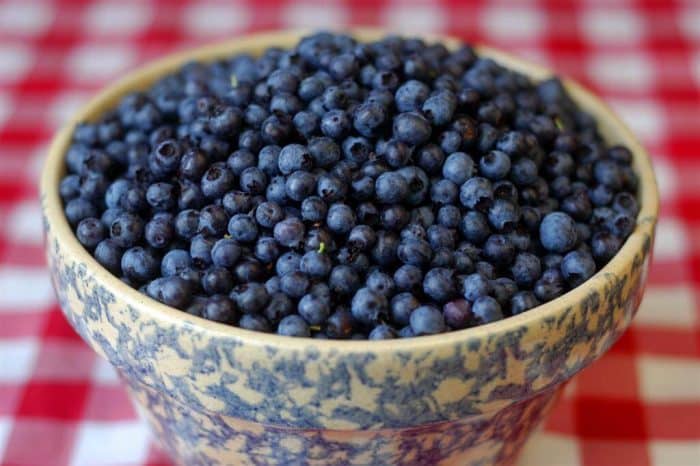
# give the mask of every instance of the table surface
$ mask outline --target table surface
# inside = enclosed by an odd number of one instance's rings
[[[622,115],[653,155],[661,190],[662,211],[649,287],[635,323],[609,353],[577,378],[540,433],[528,444],[520,465],[557,466],[700,466],[700,313],[697,301],[700,278],[700,128],[700,2],[664,1],[540,1],[523,4],[448,1],[401,4],[371,1],[322,3],[264,0],[207,3],[114,1],[94,3],[85,1],[0,2],[0,465],[168,465],[132,408],[113,371],[80,340],[64,320],[56,304],[43,258],[39,203],[36,197],[36,183],[49,138],[56,127],[100,86],[127,70],[163,53],[260,29],[297,26],[320,27],[357,24],[383,26],[401,32],[446,32],[473,41],[486,42],[541,63],[582,81],[602,96]]]

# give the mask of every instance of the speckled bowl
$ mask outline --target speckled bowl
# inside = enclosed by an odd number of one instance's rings
[[[206,61],[240,52],[259,53],[268,46],[291,46],[302,34],[298,31],[255,35],[175,55],[134,72],[100,93],[59,132],[51,147],[41,184],[48,261],[60,303],[68,320],[89,345],[118,369],[139,409],[148,420],[163,448],[181,465],[512,465],[525,440],[551,408],[564,383],[603,354],[629,326],[641,299],[648,268],[658,209],[657,189],[648,155],[621,121],[595,97],[571,81],[566,84],[574,100],[598,119],[603,135],[611,142],[626,144],[634,152],[634,166],[640,178],[641,209],[636,229],[614,259],[585,284],[553,301],[518,316],[480,327],[434,336],[381,342],[299,339],[252,332],[198,318],[163,305],[126,286],[97,263],[79,244],[64,217],[58,187],[64,171],[64,158],[75,122],[95,119],[129,91],[146,88],[157,78],[193,59]],[[549,71],[485,47],[478,51],[537,80],[550,75]],[[377,39],[383,32],[362,30],[352,32],[361,40]],[[458,41],[443,39],[451,47]]]

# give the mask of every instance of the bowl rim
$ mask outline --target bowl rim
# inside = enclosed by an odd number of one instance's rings
[[[583,284],[557,298],[518,315],[485,325],[433,335],[380,341],[358,340],[324,340],[307,337],[291,337],[242,329],[232,325],[211,321],[163,304],[128,286],[102,266],[78,241],[64,215],[58,187],[65,170],[64,160],[76,123],[89,121],[111,108],[128,92],[146,88],[157,79],[191,61],[211,61],[238,53],[256,54],[270,46],[287,47],[312,30],[302,29],[260,32],[171,54],[130,71],[126,75],[103,88],[72,116],[57,132],[51,142],[41,176],[40,187],[43,214],[54,238],[61,243],[61,248],[73,261],[87,264],[86,271],[124,302],[146,312],[153,319],[175,325],[183,325],[221,339],[233,339],[252,346],[268,346],[292,350],[308,349],[310,345],[320,352],[341,350],[348,353],[372,351],[378,353],[417,350],[491,337],[526,327],[535,326],[559,315],[562,310],[582,300],[594,290],[604,289],[608,277],[630,268],[637,254],[653,234],[658,215],[659,195],[649,155],[630,130],[610,108],[597,97],[577,83],[554,73],[548,69],[487,46],[475,45],[479,54],[490,58],[535,80],[558,75],[578,105],[596,117],[601,133],[611,127],[633,154],[633,164],[640,181],[639,195],[640,205],[636,228],[613,258]],[[393,34],[387,30],[371,28],[351,28],[336,32],[348,33],[362,43]],[[439,41],[451,48],[459,46],[463,41],[454,37],[424,34],[418,36],[428,41]]]

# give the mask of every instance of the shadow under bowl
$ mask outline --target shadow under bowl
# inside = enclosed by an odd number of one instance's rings
[[[192,60],[209,61],[243,52],[258,54],[269,46],[292,47],[302,35],[301,31],[287,31],[247,36],[171,56],[136,71],[103,90],[58,133],[51,146],[41,183],[48,263],[63,312],[77,332],[99,354],[115,366],[165,451],[181,465],[512,465],[525,440],[549,411],[564,383],[603,354],[628,327],[640,303],[648,269],[658,209],[658,195],[649,157],[628,129],[602,102],[572,81],[564,82],[573,99],[596,118],[607,142],[624,144],[631,149],[640,183],[639,198],[641,207],[636,228],[617,255],[590,280],[559,298],[520,315],[491,324],[435,336],[377,342],[300,339],[253,332],[201,319],[161,304],[131,288],[100,266],[76,239],[63,213],[58,184],[65,172],[64,159],[75,123],[95,120],[129,92],[148,88],[154,81]],[[477,48],[480,54],[538,80],[551,76],[550,71],[486,47]],[[384,36],[383,31],[357,29],[349,32],[362,42]],[[457,47],[458,40],[437,37],[449,47]]]

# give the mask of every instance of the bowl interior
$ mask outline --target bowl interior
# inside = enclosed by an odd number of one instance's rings
[[[43,209],[46,220],[71,256],[88,265],[88,272],[127,303],[151,313],[153,317],[172,324],[192,325],[219,337],[236,339],[252,345],[271,345],[283,348],[304,348],[311,344],[319,350],[333,350],[341,347],[348,351],[368,349],[365,341],[315,340],[304,338],[292,338],[250,331],[196,317],[162,304],[127,286],[101,266],[78,242],[64,216],[58,187],[65,170],[64,158],[71,141],[71,137],[75,124],[84,121],[94,121],[106,111],[114,108],[122,97],[130,92],[146,89],[161,77],[176,70],[189,61],[212,61],[239,53],[259,54],[269,46],[292,47],[307,31],[294,30],[259,34],[241,37],[222,43],[174,54],[134,71],[102,91],[84,107],[58,132],[51,145],[41,181],[41,189]],[[624,123],[599,99],[571,80],[564,80],[569,93],[579,106],[597,119],[601,133],[609,143],[621,143],[629,147],[634,157],[633,163],[640,180],[639,196],[640,208],[637,227],[614,258],[593,277],[580,286],[560,297],[522,314],[489,324],[444,334],[407,339],[378,341],[370,343],[373,351],[392,351],[432,346],[496,335],[555,316],[569,305],[581,300],[593,289],[601,289],[605,284],[605,274],[623,272],[631,267],[636,255],[652,237],[658,213],[658,192],[649,156]],[[551,71],[489,47],[478,46],[478,53],[537,80],[553,76]],[[347,32],[361,41],[375,40],[386,35],[386,31],[367,29],[354,29]],[[452,49],[460,44],[459,39],[433,36],[424,38],[429,41],[440,40]]]

